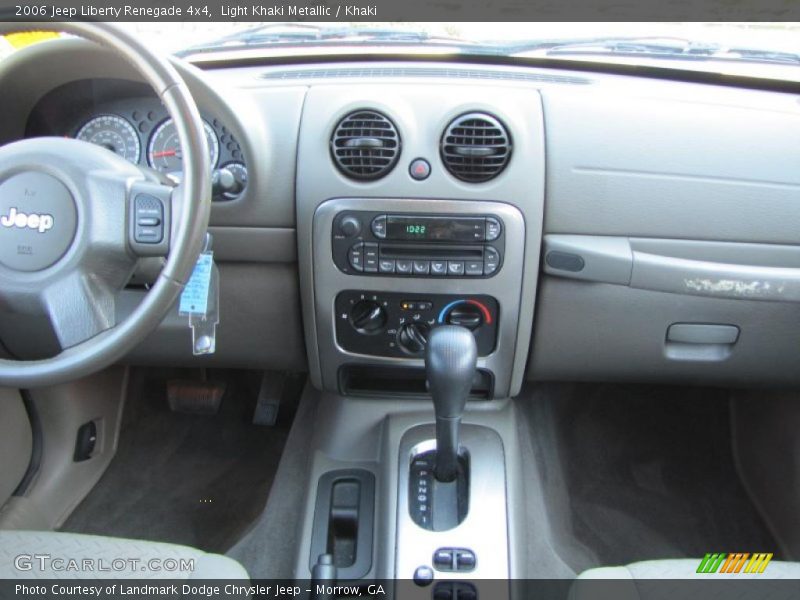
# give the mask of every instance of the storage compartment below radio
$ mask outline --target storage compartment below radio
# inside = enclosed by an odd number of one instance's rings
[[[377,396],[385,398],[407,398],[430,397],[426,384],[426,374],[424,368],[366,365],[343,365],[339,371],[339,389],[341,394],[352,396],[361,396],[373,398]],[[490,371],[478,369],[475,374],[469,396],[469,400],[487,400],[492,397],[493,389],[493,377]]]

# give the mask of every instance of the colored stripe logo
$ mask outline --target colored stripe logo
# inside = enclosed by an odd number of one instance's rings
[[[737,574],[741,573],[758,574],[762,574],[773,557],[773,553],[707,553],[701,561],[696,572],[702,574]]]

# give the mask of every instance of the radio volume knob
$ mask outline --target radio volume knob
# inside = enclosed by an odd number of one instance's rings
[[[361,300],[354,305],[350,312],[350,320],[352,325],[358,332],[366,335],[370,335],[378,333],[385,327],[387,320],[387,316],[385,310],[377,302],[370,300]]]
[[[339,224],[339,232],[346,237],[354,237],[360,233],[362,226],[360,220],[353,216],[347,216],[342,218]]]

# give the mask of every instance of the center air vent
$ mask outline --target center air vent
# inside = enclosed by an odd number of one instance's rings
[[[504,125],[493,116],[483,113],[468,113],[458,117],[449,124],[442,137],[440,149],[443,162],[448,171],[460,180],[475,183],[489,181],[501,173],[508,163],[512,148],[511,139]]]
[[[364,180],[378,179],[389,173],[396,163],[400,153],[400,138],[394,123],[387,117],[380,113],[370,110],[360,110],[351,113],[344,117],[335,128],[330,143],[332,156],[338,168],[347,176],[353,179]]]

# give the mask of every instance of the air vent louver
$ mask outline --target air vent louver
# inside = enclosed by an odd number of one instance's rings
[[[370,110],[360,110],[348,114],[337,124],[330,142],[332,156],[338,168],[348,177],[359,180],[374,180],[388,174],[397,162],[400,152],[401,143],[399,134],[393,122],[383,114]]]
[[[442,160],[448,171],[460,180],[473,183],[489,181],[501,173],[508,163],[512,149],[511,139],[504,125],[493,116],[483,113],[468,113],[458,117],[449,124],[442,137],[440,148]]]

